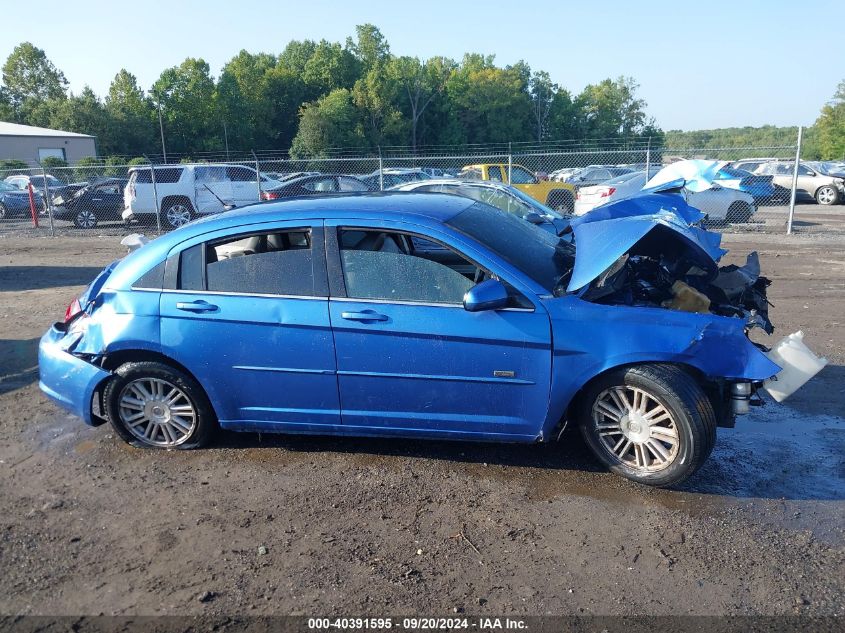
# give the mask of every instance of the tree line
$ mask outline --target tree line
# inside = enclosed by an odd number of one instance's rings
[[[609,78],[587,86],[578,95],[553,82],[545,70],[532,70],[525,62],[499,67],[492,55],[468,53],[459,61],[440,56],[424,59],[394,55],[378,27],[364,23],[345,43],[294,39],[278,54],[241,52],[227,62],[216,79],[202,58],[189,58],[177,66],[165,69],[147,90],[129,70],[119,70],[103,99],[87,86],[78,94],[69,93],[66,78],[41,49],[26,41],[16,47],[3,65],[0,89],[0,120],[96,135],[99,153],[115,163],[125,158],[160,154],[159,116],[163,126],[168,154],[184,157],[227,150],[289,150],[293,158],[320,158],[339,148],[369,153],[380,147],[408,146],[414,153],[424,146],[453,146],[558,140],[618,139],[628,141],[650,138],[656,147],[665,142],[674,147],[757,146],[794,143],[794,128],[772,127],[664,133],[646,111],[646,103],[637,94],[638,86],[632,77]],[[845,81],[808,132],[808,158],[842,158],[845,149]]]
[[[380,146],[408,146],[414,151],[424,145],[464,145],[564,139],[660,137],[661,131],[647,115],[633,78],[619,77],[592,84],[576,95],[553,82],[546,71],[533,71],[524,61],[500,68],[492,55],[467,54],[459,61],[440,56],[424,59],[394,55],[378,27],[367,24],[356,27],[356,36],[344,42],[292,40],[280,54],[240,52],[225,64],[218,78],[213,77],[206,60],[190,57],[179,65],[165,70],[147,90],[128,69],[119,70],[102,100],[89,86],[77,94],[70,93],[65,75],[33,43],[18,44],[3,65],[0,92],[0,119],[95,135],[100,155],[137,156],[160,153],[159,112],[163,123],[167,152],[178,156],[235,150],[289,150],[294,158],[324,157],[336,147],[370,152]]]

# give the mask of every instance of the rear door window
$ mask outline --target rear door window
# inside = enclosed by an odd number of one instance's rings
[[[183,168],[171,168],[161,167],[155,169],[155,178],[157,184],[172,184],[179,181],[183,172]],[[133,172],[135,178],[135,182],[143,184],[148,184],[152,183],[152,175],[150,169],[143,169]]]
[[[180,260],[179,279],[179,288],[185,290],[206,290],[212,292],[242,294],[317,296],[313,273],[312,237],[310,228],[302,228],[266,233],[254,233],[194,246],[182,252]]]

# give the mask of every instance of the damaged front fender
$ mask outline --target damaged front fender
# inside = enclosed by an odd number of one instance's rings
[[[591,303],[570,295],[546,301],[546,306],[551,316],[553,332],[553,370],[552,399],[546,432],[550,432],[556,421],[561,419],[577,391],[597,376],[615,367],[646,363],[673,363],[693,368],[710,381],[762,381],[776,374],[781,368],[769,359],[746,337],[743,321],[735,318],[675,311],[649,307],[607,306]]]

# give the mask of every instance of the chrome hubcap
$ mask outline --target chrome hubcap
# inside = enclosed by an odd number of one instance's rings
[[[603,445],[616,459],[628,466],[647,472],[654,472],[666,468],[676,459],[679,449],[679,438],[677,426],[671,414],[657,399],[641,389],[629,386],[616,386],[602,392],[596,400],[592,408],[592,421]]]
[[[169,223],[174,227],[178,227],[182,226],[190,221],[190,210],[185,205],[177,204],[168,208],[166,215]]]
[[[92,228],[96,223],[96,219],[92,211],[82,211],[77,216],[79,225],[84,228]]]
[[[833,190],[828,187],[826,187],[819,191],[819,199],[821,203],[826,204],[830,204],[833,202],[834,196]]]
[[[119,416],[125,427],[137,438],[147,444],[167,447],[180,445],[191,435],[196,426],[197,416],[193,404],[179,388],[167,381],[155,378],[145,378],[132,381],[123,388],[119,400]]]

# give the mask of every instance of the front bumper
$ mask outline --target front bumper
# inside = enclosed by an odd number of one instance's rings
[[[76,337],[67,335],[54,325],[42,336],[39,347],[39,358],[40,388],[50,399],[80,418],[88,425],[96,425],[92,415],[92,400],[97,387],[112,374],[73,355],[66,350],[76,342]]]

